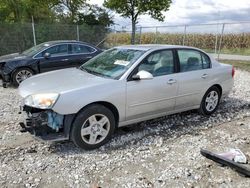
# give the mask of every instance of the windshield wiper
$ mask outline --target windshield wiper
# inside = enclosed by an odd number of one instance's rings
[[[94,74],[94,71],[81,67],[79,67],[80,70],[93,74]]]
[[[94,75],[103,77],[110,78],[110,77],[102,74],[94,71],[92,70],[87,69],[82,67],[79,67],[79,69]]]

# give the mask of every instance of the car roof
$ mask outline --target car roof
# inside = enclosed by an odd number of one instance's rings
[[[144,44],[140,45],[127,45],[115,47],[118,48],[130,49],[141,50],[146,51],[151,50],[166,49],[183,48],[190,49],[194,49],[202,51],[202,50],[197,48],[188,46],[176,45],[172,45],[156,44]]]
[[[85,42],[73,40],[54,40],[56,41],[51,41],[43,42],[43,44],[47,44],[51,45],[63,43],[77,43],[86,44],[92,46],[91,44]]]

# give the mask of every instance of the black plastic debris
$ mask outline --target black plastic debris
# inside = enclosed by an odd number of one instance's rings
[[[201,149],[200,152],[203,156],[220,164],[228,166],[233,169],[235,170],[241,174],[247,177],[250,177],[250,168],[246,165],[240,164],[236,162],[234,162],[232,158],[228,159],[228,158],[223,156],[223,153],[222,155],[216,154],[207,150],[203,149]]]

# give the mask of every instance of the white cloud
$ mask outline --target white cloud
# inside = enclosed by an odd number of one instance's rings
[[[92,4],[96,4],[100,6],[102,6],[102,5],[104,1],[105,0],[87,0],[88,3]]]
[[[164,22],[160,22],[151,18],[147,15],[141,15],[139,21],[139,25],[144,26],[172,25],[198,24],[199,23],[209,23],[226,22],[250,20],[250,0],[239,0],[235,1],[223,0],[174,0],[170,7],[170,10],[164,13],[165,17],[166,17]],[[130,28],[130,19],[125,19],[114,13],[115,22],[118,28],[124,26],[128,29]],[[93,4],[97,4],[101,6],[103,4],[103,0],[89,0],[89,2]]]

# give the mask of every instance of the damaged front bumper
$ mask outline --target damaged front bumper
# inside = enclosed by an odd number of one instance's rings
[[[4,73],[4,72],[1,68],[0,70],[0,79],[2,79],[2,83],[4,88],[6,88],[8,83],[10,83],[11,79],[10,81],[10,75]]]
[[[21,109],[27,113],[27,118],[25,122],[21,122],[19,123],[21,127],[21,132],[29,132],[36,137],[46,141],[58,141],[69,140],[70,136],[70,131],[72,123],[74,118],[74,114],[68,115],[62,115],[55,112],[51,110],[44,110],[25,106]]]

